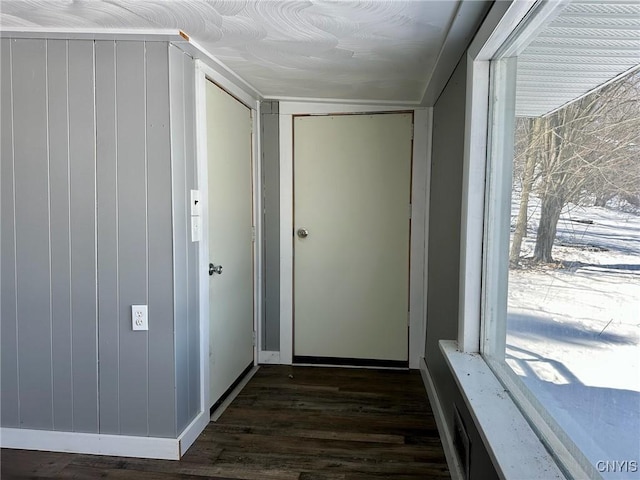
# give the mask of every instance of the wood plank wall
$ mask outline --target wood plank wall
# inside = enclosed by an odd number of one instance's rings
[[[1,39],[1,47],[1,259],[1,425],[5,427],[165,437],[175,437],[199,411],[199,382],[197,244],[190,242],[186,211],[190,189],[196,188],[193,59],[164,42],[19,39]],[[150,331],[137,333],[131,330],[130,305],[148,304]],[[179,98],[170,105],[171,82],[179,84]],[[184,388],[186,399],[176,396],[176,385]],[[171,149],[179,142],[181,153]],[[171,173],[182,172],[179,181]]]

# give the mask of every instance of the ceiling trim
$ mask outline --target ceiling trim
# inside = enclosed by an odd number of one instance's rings
[[[218,72],[226,79],[259,100],[300,101],[309,102],[375,105],[433,106],[474,35],[490,4],[485,1],[459,0],[455,6],[450,9],[454,13],[445,26],[443,42],[437,52],[437,59],[430,69],[419,82],[424,84],[421,96],[419,85],[416,92],[406,92],[397,100],[383,100],[371,98],[347,98],[341,97],[319,98],[306,96],[307,91],[300,95],[288,96],[275,93],[268,95],[260,89],[249,78],[228,66],[227,60],[222,60],[207,49],[206,44],[179,29],[115,28],[102,29],[98,28],[40,27],[0,27],[0,36],[16,38],[84,39],[101,40],[113,40],[122,39],[148,41],[169,41]],[[310,95],[318,95],[310,91]]]
[[[409,100],[405,101],[387,100],[350,99],[336,99],[320,97],[298,97],[276,96],[263,96],[264,100],[295,103],[316,104],[343,104],[369,106],[383,106],[405,108],[413,108],[421,106],[419,101],[415,101]]]
[[[303,101],[297,102],[290,102],[288,101],[280,103],[279,110],[279,115],[295,115],[299,114],[308,115],[325,115],[351,113],[363,114],[381,112],[391,112],[413,110],[424,110],[425,107],[395,105],[395,106],[381,104],[381,103],[366,105],[360,103],[354,104],[341,101],[335,103],[315,102],[310,102],[305,99]]]
[[[227,80],[253,98],[258,101],[278,101],[296,103],[345,104],[373,106],[417,107],[421,105],[420,101],[412,100],[404,100],[400,101],[390,100],[344,99],[303,97],[268,96],[264,94],[205,49],[202,45],[192,39],[189,34],[177,29],[74,29],[52,28],[35,28],[29,29],[9,27],[0,29],[0,38],[43,39],[66,40],[120,40],[143,41],[163,41],[172,43],[195,59],[199,60]]]
[[[188,34],[178,29],[94,29],[34,28],[29,29],[8,27],[0,29],[0,38],[70,40],[107,40],[111,41],[120,40],[170,42],[194,58],[201,61],[224,78],[259,102],[264,99],[263,95],[253,86],[212,55],[198,43],[192,40]]]
[[[433,106],[437,100],[467,48],[474,37],[478,28],[484,19],[490,7],[485,2],[470,1],[461,1],[459,5],[439,53],[438,58],[427,80],[426,87],[420,102],[421,106]]]
[[[98,29],[93,28],[89,29],[42,28],[31,28],[27,30],[23,28],[3,27],[0,30],[0,38],[42,39],[79,40],[127,40],[150,41],[184,41],[180,30],[176,29]]]

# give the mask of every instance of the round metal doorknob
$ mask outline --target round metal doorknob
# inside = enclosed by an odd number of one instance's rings
[[[308,230],[305,228],[299,228],[297,232],[298,237],[304,239],[302,238],[306,238],[309,234]]]
[[[223,268],[221,265],[215,265],[212,263],[210,263],[209,266],[209,275],[213,275],[214,273],[218,274],[222,274]]]

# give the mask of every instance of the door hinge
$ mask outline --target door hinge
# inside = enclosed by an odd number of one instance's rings
[[[252,343],[254,347],[256,344],[256,332],[254,329],[252,336]]]
[[[408,206],[408,216],[410,220],[412,217],[412,205],[411,202]]]
[[[409,327],[410,323],[410,311],[408,311],[407,314],[407,324]]]
[[[251,227],[251,232],[252,242],[255,243],[256,239],[256,227],[254,226]]]

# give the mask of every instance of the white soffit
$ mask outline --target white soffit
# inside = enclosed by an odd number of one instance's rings
[[[640,2],[636,1],[572,1],[552,21],[542,28],[519,56],[517,62],[516,111],[518,116],[541,116],[581,97],[640,64]]]
[[[47,28],[60,29],[179,29],[185,32],[199,45],[267,98],[352,99],[356,100],[407,103],[419,103],[436,66],[459,9],[460,0],[374,0],[352,1],[320,0],[61,0],[0,0],[0,28],[28,30]]]

